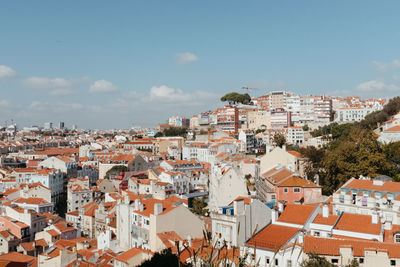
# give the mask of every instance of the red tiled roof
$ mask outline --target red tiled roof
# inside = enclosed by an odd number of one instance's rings
[[[277,250],[289,241],[289,240],[300,230],[296,228],[271,224],[266,227],[249,240],[246,244],[248,246],[256,246],[257,248],[261,248],[271,250]]]
[[[327,217],[326,218],[321,215],[323,214],[318,214],[314,220],[313,223],[316,224],[330,225],[333,226],[335,224],[339,217],[338,215],[331,215]]]
[[[378,235],[381,233],[381,223],[379,219],[377,224],[373,224],[372,221],[372,216],[370,215],[353,214],[349,213],[343,213],[340,218],[334,229],[348,231]]]
[[[339,239],[319,238],[311,236],[305,236],[304,241],[304,253],[315,253],[321,255],[325,255],[340,256],[340,248],[344,247],[348,247],[352,248],[353,252],[353,256],[358,257],[364,257],[364,251],[384,251],[388,253],[389,258],[400,258],[400,244],[387,243],[370,241],[353,240],[345,239]]]
[[[314,210],[316,206],[310,205],[290,204],[286,204],[284,209],[282,213],[279,217],[278,220],[279,222],[283,222],[301,225],[304,225]]]

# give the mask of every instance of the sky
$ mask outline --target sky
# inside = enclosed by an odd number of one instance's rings
[[[400,94],[400,1],[339,0],[335,1],[310,0],[306,1],[204,1],[150,1],[104,1],[100,0],[70,1],[21,1],[5,0],[0,2],[0,125],[13,121],[22,126],[41,125],[45,122],[65,122],[67,127],[77,123],[78,128],[129,128],[133,125],[148,127],[163,123],[172,115],[189,116],[221,106],[220,97],[226,93],[240,90],[244,86],[259,88],[250,95],[257,96],[272,90],[284,90],[302,94],[324,94],[333,96],[392,97]]]

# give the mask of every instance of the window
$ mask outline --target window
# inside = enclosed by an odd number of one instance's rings
[[[364,263],[364,258],[359,258],[359,263],[362,264]]]
[[[295,193],[299,193],[300,192],[300,188],[296,188],[298,187],[294,188],[294,191]]]
[[[316,237],[320,237],[320,232],[316,231],[314,233],[315,238]]]
[[[287,260],[287,267],[291,267],[292,265],[292,261],[291,260]]]
[[[287,193],[288,192],[288,188],[284,188],[284,193]]]
[[[338,259],[331,259],[331,263],[334,264],[338,264]]]
[[[390,260],[390,265],[392,266],[396,266],[396,260]]]
[[[396,233],[398,234],[395,234],[395,239],[394,237],[395,243],[400,243],[400,233]]]
[[[270,263],[270,258],[268,257],[266,257],[265,260],[266,265]]]
[[[275,265],[278,266],[279,266],[278,261],[278,259],[275,259]]]

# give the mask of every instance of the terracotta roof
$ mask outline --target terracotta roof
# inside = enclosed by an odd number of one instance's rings
[[[115,257],[115,259],[121,262],[127,263],[128,260],[141,253],[144,253],[153,255],[153,253],[151,251],[142,249],[140,248],[132,248],[128,250]]]
[[[321,187],[308,180],[302,178],[298,176],[293,176],[291,177],[290,177],[277,184],[278,187],[300,187],[317,188]]]
[[[400,132],[400,125],[395,125],[397,126],[394,126],[383,131],[386,132]]]
[[[392,192],[399,192],[400,190],[400,182],[392,182],[388,181],[383,183],[383,185],[375,185],[373,184],[373,180],[363,180],[355,179],[345,186],[343,187],[346,188],[360,189],[369,190],[383,191]]]
[[[50,229],[50,230],[45,231],[50,234],[52,237],[58,236],[61,234],[59,233],[55,230],[54,229]]]
[[[288,242],[288,241],[300,230],[296,228],[271,224],[266,227],[249,240],[246,244],[248,246],[255,246],[259,248],[270,250],[276,250]]]
[[[164,200],[160,200],[152,198],[142,199],[141,201],[144,207],[143,211],[137,210],[134,211],[134,212],[142,215],[148,217],[151,215],[149,214],[154,214],[154,204],[158,203],[162,203],[163,205],[163,211],[159,214],[161,215],[165,214],[176,208],[179,205],[174,205],[175,203],[184,202],[179,198],[175,196],[173,196]]]
[[[304,225],[309,217],[310,217],[315,208],[316,207],[312,205],[290,204],[286,204],[284,209],[282,213],[279,217],[278,220],[279,222],[283,222],[301,225]]]
[[[348,247],[352,248],[354,257],[364,257],[364,251],[384,251],[388,253],[389,258],[400,258],[400,244],[387,243],[370,241],[353,240],[345,239],[339,239],[319,238],[311,236],[305,236],[304,241],[304,249],[305,253],[315,253],[321,255],[325,255],[340,256],[340,248],[344,247]]]
[[[269,180],[271,183],[276,184],[280,183],[286,179],[287,178],[293,175],[294,173],[284,168],[278,170],[274,168],[262,174],[262,176]]]
[[[381,223],[379,219],[377,224],[373,224],[372,221],[372,216],[370,215],[366,215],[347,213],[342,213],[341,217],[340,217],[338,222],[334,228],[334,229],[348,231],[363,233],[378,235],[381,233]]]
[[[321,215],[323,214],[318,214],[314,220],[313,223],[316,224],[330,225],[333,226],[335,224],[339,217],[338,215],[331,215],[327,217],[326,218]]]
[[[32,256],[22,254],[22,253],[15,252],[11,252],[6,254],[0,255],[0,260],[14,262],[23,263],[27,263],[36,262],[36,258]]]
[[[287,151],[288,153],[298,158],[303,158],[304,156],[300,153],[294,150],[291,150]]]
[[[35,249],[34,242],[32,241],[33,242],[29,242],[21,243],[21,245],[25,251],[34,251]]]
[[[244,200],[244,204],[246,205],[251,203],[252,199],[249,197],[244,197],[240,196],[238,197],[233,201],[229,204],[230,206],[234,204],[234,201],[237,201]]]

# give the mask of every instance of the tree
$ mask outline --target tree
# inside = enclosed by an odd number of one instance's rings
[[[325,193],[330,193],[343,184],[352,177],[359,177],[360,175],[372,177],[376,177],[377,175],[387,173],[390,169],[390,164],[386,159],[385,155],[382,150],[373,131],[364,129],[355,128],[351,131],[346,139],[338,144],[338,146],[327,151],[322,163],[324,169],[324,173],[322,181]]]
[[[206,216],[206,215],[208,212],[207,204],[205,200],[206,200],[206,197],[204,195],[203,197],[199,199],[200,198],[195,198],[193,199],[191,211],[196,214],[202,216]]]
[[[309,253],[311,254],[308,254],[308,259],[303,261],[300,265],[300,267],[333,267],[333,266],[330,262],[326,260],[326,258],[313,253]]]
[[[308,125],[305,125],[302,127],[303,131],[309,131],[310,129]]]
[[[151,259],[147,260],[140,265],[140,267],[172,267],[181,266],[183,267],[188,265],[180,263],[179,260],[178,256],[172,253],[171,249],[166,249],[162,251],[155,253]]]
[[[286,143],[286,139],[284,135],[281,133],[277,132],[273,137],[273,143],[277,146],[281,147]]]
[[[383,153],[385,154],[386,158],[391,165],[391,172],[390,174],[395,177],[392,178],[396,179],[400,177],[396,177],[396,175],[399,176],[400,172],[400,152],[399,154],[400,148],[400,142],[394,142],[383,145]]]
[[[238,103],[247,104],[251,102],[251,98],[249,94],[247,93],[241,94],[236,92],[233,92],[226,94],[219,99],[223,102],[227,101],[231,104],[236,104]]]
[[[110,176],[118,174],[122,172],[126,172],[128,171],[128,167],[127,167],[123,165],[117,165],[115,166],[113,166],[110,170],[109,169],[106,173],[105,177],[103,178],[108,179],[110,178]]]

